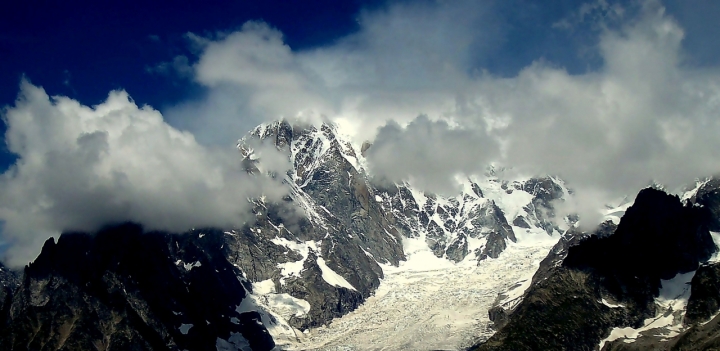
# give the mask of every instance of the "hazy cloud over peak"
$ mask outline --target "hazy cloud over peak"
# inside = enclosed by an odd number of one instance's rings
[[[411,122],[404,128],[394,122],[390,122],[380,129],[374,143],[368,150],[367,157],[374,175],[382,179],[398,180],[410,180],[414,185],[431,192],[448,195],[455,195],[459,189],[454,180],[456,175],[482,174],[490,161],[499,155],[498,144],[482,130],[454,128],[444,121],[431,121],[427,116],[421,115]]]

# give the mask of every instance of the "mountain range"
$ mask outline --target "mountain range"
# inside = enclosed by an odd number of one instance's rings
[[[355,145],[330,122],[316,126],[283,120],[257,127],[237,142],[244,170],[256,176],[280,178],[288,193],[280,201],[237,199],[251,202],[255,219],[235,228],[196,228],[182,234],[147,230],[137,223],[112,223],[92,233],[67,232],[46,242],[39,256],[20,272],[0,267],[0,346],[7,350],[360,350],[364,349],[583,350],[720,350],[720,264],[716,242],[720,229],[720,181],[710,177],[684,193],[673,195],[655,187],[641,189],[634,200],[622,199],[608,206],[603,223],[590,233],[579,230],[577,217],[556,215],[555,204],[574,196],[562,179],[548,175],[520,178],[491,165],[484,174],[461,178],[456,196],[429,194],[407,182],[397,183],[373,177],[365,157],[372,144]],[[258,146],[269,145],[282,153],[291,166],[286,173],[267,170]],[[457,301],[479,301],[466,306],[467,316],[447,315],[441,324],[436,315]],[[422,309],[441,301],[436,309]],[[415,321],[401,318],[412,314]]]

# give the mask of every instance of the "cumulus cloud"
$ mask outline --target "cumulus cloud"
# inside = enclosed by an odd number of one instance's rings
[[[232,141],[259,124],[268,120],[301,116],[304,112],[309,115],[332,111],[323,95],[322,86],[315,81],[309,72],[305,72],[298,62],[297,57],[283,41],[282,33],[262,22],[248,22],[237,32],[221,35],[214,40],[193,35],[189,35],[195,45],[200,46],[201,54],[192,67],[195,81],[207,88],[205,95],[197,100],[185,102],[166,111],[169,121],[181,128],[191,130],[204,144],[224,144]]]
[[[221,34],[216,38],[201,38],[191,35],[202,47],[194,66],[196,82],[206,87],[206,95],[196,101],[186,102],[167,111],[169,121],[180,128],[190,130],[204,143],[224,143],[260,123],[268,120],[297,117],[315,123],[326,117],[349,127],[345,131],[363,140],[372,138],[377,128],[392,120],[405,124],[420,114],[426,114],[434,119],[454,107],[454,96],[463,88],[457,84],[469,73],[464,71],[479,55],[496,45],[499,28],[490,10],[474,1],[397,3],[373,12],[362,12],[359,16],[361,30],[331,45],[302,51],[294,51],[284,43],[282,33],[263,22],[248,22],[238,32]]]
[[[473,1],[398,3],[359,15],[360,31],[327,46],[303,51],[293,51],[283,43],[281,33],[262,23],[249,23],[240,31],[207,43],[195,66],[196,80],[211,88],[209,102],[224,94],[234,110],[218,119],[217,126],[226,126],[229,121],[257,121],[297,115],[328,116],[360,141],[376,139],[369,155],[371,168],[376,174],[394,180],[414,179],[427,188],[436,191],[452,189],[455,175],[479,170],[491,163],[506,165],[525,175],[557,174],[568,181],[580,200],[576,209],[591,219],[602,204],[621,195],[630,195],[654,180],[672,188],[718,172],[718,119],[720,95],[720,72],[715,67],[694,68],[685,64],[683,47],[684,31],[657,0],[638,1],[632,11],[608,1],[584,4],[567,20],[573,23],[592,21],[597,44],[594,48],[603,63],[596,71],[570,75],[566,70],[540,58],[512,77],[496,77],[475,65],[502,40],[504,23],[493,18],[493,3],[479,5]]]
[[[601,71],[573,76],[560,69],[540,64],[532,65],[504,84],[492,79],[478,82],[476,103],[488,117],[498,113],[509,116],[511,123],[497,134],[507,141],[504,163],[536,173],[557,173],[577,188],[579,195],[595,194],[595,202],[585,198],[584,206],[598,206],[597,201],[606,201],[621,194],[630,195],[653,180],[672,188],[692,182],[694,178],[717,174],[720,169],[717,165],[720,125],[716,117],[720,112],[719,70],[715,69],[694,69],[683,65],[681,45],[684,33],[678,24],[664,13],[664,9],[658,2],[646,2],[639,17],[616,30],[608,30],[602,33],[598,50],[605,61]],[[593,211],[582,209],[588,216]]]
[[[597,209],[619,196],[632,195],[639,189],[655,181],[674,189],[697,178],[717,174],[720,127],[720,71],[716,68],[692,68],[683,64],[682,42],[685,32],[657,1],[646,1],[638,15],[615,29],[605,28],[600,34],[598,50],[604,62],[600,70],[578,75],[570,75],[564,69],[539,61],[525,68],[516,77],[502,78],[487,76],[457,81],[464,89],[456,97],[456,108],[442,113],[463,128],[493,130],[490,134],[500,140],[500,154],[478,154],[478,162],[495,162],[509,166],[523,174],[556,174],[567,180],[576,191],[577,199],[567,211],[579,211],[591,223],[599,218]],[[483,138],[470,138],[456,145],[457,152],[447,152],[445,162],[446,174],[434,173],[437,179],[453,180],[452,174],[466,167],[467,159],[458,155],[464,152],[474,153],[475,147]],[[435,159],[432,152],[414,154],[398,147],[395,159],[409,157]],[[403,163],[386,163],[374,161],[374,165],[381,168],[404,167]],[[405,136],[393,137],[413,139],[415,132],[410,124],[404,131]],[[430,149],[420,145],[414,151]],[[424,142],[418,137],[416,146]],[[393,174],[391,170],[382,170],[386,174]]]
[[[110,223],[135,220],[150,229],[182,231],[195,227],[215,226],[228,227],[241,225],[250,218],[248,198],[264,195],[279,199],[284,193],[270,178],[251,176],[241,170],[239,152],[230,145],[224,149],[201,146],[190,133],[180,131],[166,124],[161,114],[149,107],[138,107],[124,91],[111,92],[105,102],[91,108],[66,97],[49,97],[42,89],[24,81],[16,104],[3,113],[8,127],[6,138],[9,150],[18,156],[18,162],[0,177],[0,219],[4,222],[2,237],[14,247],[7,251],[9,264],[23,265],[35,257],[44,239],[67,230],[91,231]],[[278,157],[271,157],[274,171],[282,168]],[[269,156],[271,151],[263,150]]]

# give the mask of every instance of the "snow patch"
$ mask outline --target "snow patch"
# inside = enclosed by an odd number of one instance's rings
[[[280,346],[292,344],[296,342],[298,331],[289,325],[290,324],[286,321],[292,317],[301,317],[307,314],[310,309],[310,305],[307,301],[293,297],[288,294],[278,294],[270,293],[263,295],[252,294],[248,293],[247,297],[236,307],[235,311],[239,314],[252,311],[257,311],[260,315],[262,323],[267,329],[277,346]],[[234,317],[230,318],[231,323],[239,324],[239,319]]]
[[[702,186],[703,186],[711,180],[711,178],[707,178],[707,179],[700,181],[701,180],[696,181],[695,187],[692,189],[683,193],[680,198],[683,203],[687,200],[689,200],[693,198],[697,193]]]
[[[201,262],[197,261],[196,262],[188,264],[189,263],[184,263],[183,266],[187,272],[193,269],[194,268],[202,266]]]
[[[191,271],[194,268],[202,266],[201,262],[200,261],[196,261],[192,263],[188,263],[184,262],[181,260],[177,260],[174,265],[181,266],[187,271]]]
[[[266,280],[260,281],[261,282],[252,283],[253,291],[256,294],[261,295],[265,295],[271,293],[275,293],[275,285],[271,278]]]
[[[291,250],[298,252],[302,257],[300,260],[292,262],[281,263],[276,266],[281,269],[281,276],[280,283],[284,285],[287,278],[294,276],[299,277],[311,249],[315,252],[319,252],[317,243],[313,241],[299,242],[294,242],[284,238],[276,237],[271,240],[274,244],[286,247]]]
[[[619,224],[621,218],[629,207],[630,207],[635,203],[632,201],[627,202],[627,200],[623,198],[624,202],[621,199],[621,204],[617,206],[612,206],[602,211],[603,217],[603,221],[609,220],[616,225]]]
[[[194,325],[192,324],[181,324],[179,328],[178,328],[180,332],[184,335],[187,335],[189,331]]]
[[[524,207],[531,203],[534,196],[531,194],[523,190],[512,189],[512,193],[508,194],[506,190],[502,189],[500,181],[489,181],[483,183],[484,187],[480,187],[486,198],[492,199],[503,212],[508,221],[512,222],[517,216],[525,213]]]
[[[355,291],[357,291],[349,282],[339,274],[334,271],[325,264],[325,260],[321,257],[317,257],[316,262],[320,268],[322,272],[322,278],[329,284],[337,287],[341,287]]]
[[[450,269],[456,266],[449,260],[442,258],[438,258],[430,249],[425,241],[425,233],[423,232],[418,238],[402,238],[402,243],[407,260],[401,261],[397,267],[387,264],[381,265],[382,269],[385,274],[392,273],[397,273],[405,271],[417,272],[438,270],[443,269]]]
[[[602,304],[610,308],[624,308],[625,306],[621,304],[613,304],[609,302],[604,298],[602,298],[601,301]]]
[[[288,319],[293,316],[296,317],[300,317],[309,313],[311,306],[306,300],[297,298],[285,293],[280,294],[268,294],[263,297],[266,304],[270,309],[286,319]]]

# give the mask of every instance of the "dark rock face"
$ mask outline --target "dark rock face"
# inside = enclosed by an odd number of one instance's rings
[[[708,265],[703,265],[697,270],[691,282],[691,294],[686,309],[684,324],[689,325],[705,322],[720,311],[720,262]]]
[[[575,234],[561,240],[542,263],[520,305],[510,314],[509,321],[488,341],[473,348],[473,350],[593,350],[613,327],[640,327],[645,319],[655,315],[654,298],[659,295],[660,279],[668,279],[677,274],[694,270],[717,250],[707,229],[710,214],[702,207],[681,204],[678,198],[654,189],[644,189],[639,194],[633,206],[629,208],[612,235],[606,235],[615,228],[610,224],[600,227],[596,235],[587,236]],[[612,308],[601,302],[604,299],[621,306]],[[712,305],[714,297],[704,298],[705,304]],[[500,311],[493,311],[493,316],[501,316]]]
[[[547,279],[535,284],[527,291],[524,299],[511,317],[507,324],[484,344],[476,346],[471,350],[592,350],[602,338],[606,330],[619,323],[637,324],[642,322],[644,316],[630,313],[624,309],[612,309],[602,304],[597,297],[601,282],[589,273],[558,267]]]
[[[660,350],[695,351],[715,351],[720,350],[720,316],[718,316],[705,323],[697,324],[669,341],[658,343],[660,345],[656,349]]]
[[[714,350],[720,350],[720,316],[718,312],[720,308],[720,264],[714,263],[701,266],[696,272],[691,282],[691,293],[689,298],[683,323],[687,329],[675,337],[667,340],[650,335],[639,338],[633,344],[625,344],[618,342],[610,344],[606,350],[629,350],[638,351],[650,349],[657,350],[683,350],[687,351]]]
[[[103,229],[95,235],[76,233],[63,234],[57,242],[49,238],[38,258],[26,268],[22,283],[16,291],[10,308],[2,318],[7,327],[0,331],[0,345],[7,350],[184,350],[216,350],[216,344],[230,340],[256,350],[271,350],[275,345],[256,312],[238,313],[236,309],[246,296],[245,284],[249,286],[239,270],[228,263],[221,251],[223,241],[222,232],[197,232],[181,235],[172,235],[158,232],[144,233],[141,227],[130,223]]]
[[[720,179],[713,177],[700,187],[695,195],[692,199],[694,203],[704,206],[710,212],[711,218],[708,224],[709,230],[714,231],[720,231]]]
[[[6,267],[0,263],[0,287],[10,288],[11,290],[17,287],[21,283],[22,273],[20,272]]]
[[[639,193],[634,204],[627,210],[614,234],[605,238],[593,237],[579,245],[570,249],[564,264],[569,267],[584,268],[592,268],[604,274],[617,274],[632,280],[634,276],[646,276],[652,278],[669,279],[678,273],[684,273],[697,269],[700,262],[706,261],[717,250],[707,227],[710,217],[705,208],[692,206],[684,206],[676,196],[669,195],[659,190],[648,188]]]
[[[565,233],[553,247],[545,258],[541,262],[538,269],[531,280],[534,283],[541,281],[553,274],[555,268],[561,265],[567,256],[570,248],[579,245],[582,241],[587,239],[592,236],[602,238],[613,234],[618,227],[610,221],[606,221],[598,226],[594,232],[590,233],[583,232],[576,228],[572,228]]]
[[[508,320],[508,315],[506,311],[500,306],[495,306],[488,310],[488,314],[489,320],[493,322],[493,328],[498,329],[502,328],[507,324]]]
[[[468,247],[467,238],[464,233],[459,233],[456,239],[449,245],[445,251],[445,254],[447,258],[455,262],[459,262],[463,260],[468,254]]]
[[[311,316],[304,318],[291,317],[290,323],[306,328],[316,326],[323,321],[328,321],[334,318],[340,317],[354,310],[364,301],[364,297],[360,292],[341,287],[334,287],[323,280],[321,271],[316,262],[317,258],[312,252],[306,261],[302,274],[302,279],[296,279],[287,283],[284,290],[292,295],[307,301],[316,309],[311,309]]]
[[[0,316],[5,316],[9,311],[15,291],[20,284],[21,284],[22,276],[21,272],[9,269],[0,263]],[[6,320],[0,318],[0,330],[6,329]]]
[[[534,178],[523,183],[519,188],[533,195],[533,200],[526,210],[533,218],[534,221],[538,222],[539,226],[543,228],[550,234],[556,229],[552,220],[555,216],[553,202],[562,198],[564,193],[562,188],[550,177]]]
[[[485,210],[485,215],[476,217],[472,224],[479,227],[490,228],[490,232],[487,236],[487,241],[486,245],[478,255],[479,260],[483,260],[488,257],[497,258],[502,251],[508,246],[506,240],[510,240],[516,242],[517,240],[513,231],[499,207],[491,200]]]

